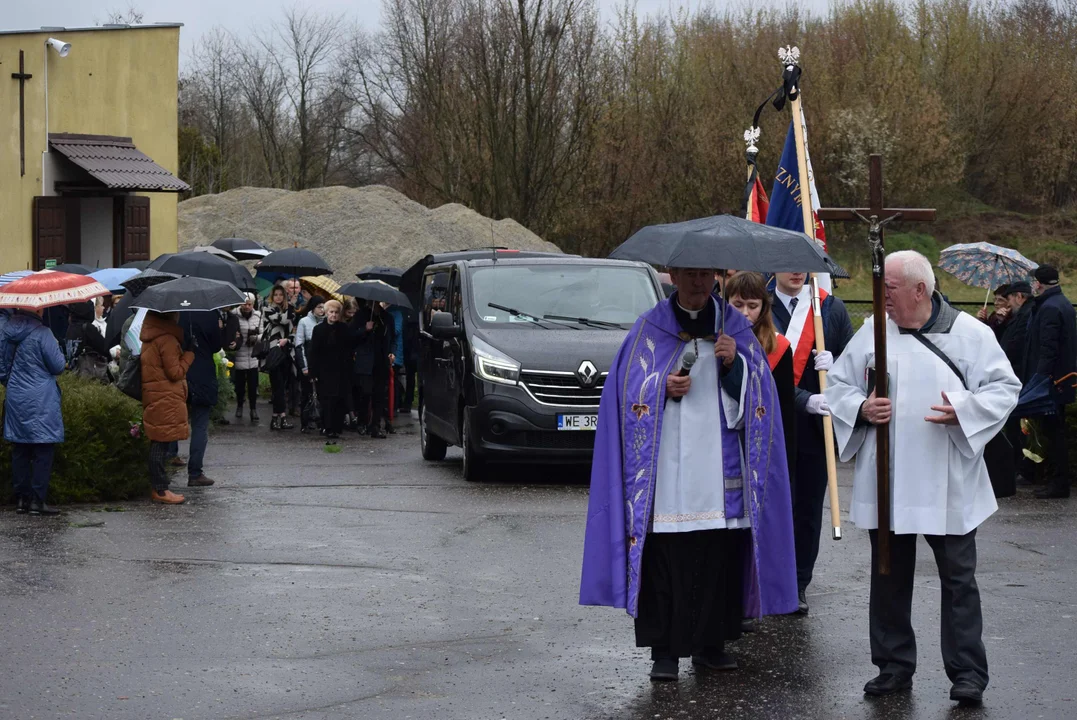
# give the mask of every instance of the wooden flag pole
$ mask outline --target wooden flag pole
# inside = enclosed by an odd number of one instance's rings
[[[800,181],[800,203],[805,231],[812,242],[816,242],[815,235],[815,224],[811,199],[806,147],[801,106],[801,96],[799,92],[791,102],[795,142]],[[828,415],[822,417],[827,474],[827,481],[830,503],[832,534],[833,540],[840,540],[842,536],[834,436],[832,418]],[[815,343],[817,353],[825,352],[825,341],[818,280],[816,273],[810,273],[811,300],[814,322]],[[819,383],[821,393],[827,389],[827,371],[818,371]]]

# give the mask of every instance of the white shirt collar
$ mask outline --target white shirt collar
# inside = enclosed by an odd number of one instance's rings
[[[809,285],[805,284],[796,296],[788,295],[783,292],[775,286],[775,293],[789,312],[792,314],[793,310],[790,306],[791,301],[795,296],[798,300],[798,305],[807,298],[807,296],[810,291]]]

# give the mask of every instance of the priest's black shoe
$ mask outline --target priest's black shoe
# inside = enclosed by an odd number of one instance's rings
[[[1061,499],[1070,497],[1070,493],[1069,488],[1042,488],[1034,492],[1034,496],[1039,499]]]
[[[884,673],[869,681],[864,687],[864,694],[874,696],[885,696],[912,688],[912,678],[907,676]]]
[[[33,500],[30,505],[29,514],[37,516],[53,516],[59,514],[60,510],[37,500]]]
[[[806,615],[809,613],[809,607],[806,601],[806,594],[805,590],[798,590],[798,603],[797,614]]]
[[[952,686],[950,693],[950,699],[958,702],[960,707],[977,707],[982,705],[983,694],[982,689],[970,681],[959,681]]]
[[[692,656],[692,664],[712,670],[725,671],[730,671],[740,669],[736,660],[731,654],[724,652],[711,652]]]
[[[744,618],[741,622],[741,633],[754,633],[756,630],[755,620],[751,618]]]
[[[663,658],[654,661],[650,675],[650,679],[654,681],[675,681],[679,679],[679,664],[677,658]]]
[[[25,514],[29,511],[31,503],[30,498],[24,496],[20,496],[17,500],[15,512],[18,514]]]

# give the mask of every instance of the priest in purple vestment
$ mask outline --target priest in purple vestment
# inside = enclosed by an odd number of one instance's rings
[[[581,604],[624,608],[635,620],[636,646],[651,648],[653,680],[677,680],[679,657],[690,657],[696,666],[717,671],[738,668],[724,643],[739,636],[742,617],[792,613],[798,608],[789,483],[780,410],[766,355],[744,316],[712,294],[714,270],[672,269],[670,273],[677,291],[638,319],[614,360],[602,394],[593,463],[580,596]]]

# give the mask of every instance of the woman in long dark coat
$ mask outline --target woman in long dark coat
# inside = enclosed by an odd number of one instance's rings
[[[323,425],[327,439],[327,445],[334,444],[343,430],[346,399],[351,391],[351,379],[353,367],[353,356],[357,339],[342,319],[343,306],[337,301],[331,300],[325,303],[326,320],[314,329],[308,354],[310,376],[315,384],[316,392],[322,407]]]

